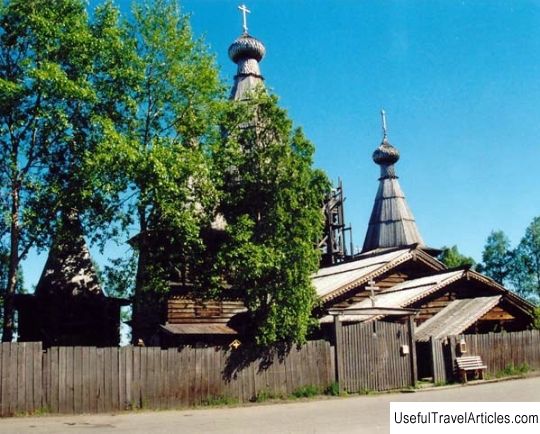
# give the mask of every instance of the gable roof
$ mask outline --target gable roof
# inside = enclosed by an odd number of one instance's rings
[[[466,269],[458,269],[434,274],[400,283],[390,288],[375,294],[375,308],[405,308],[420,300],[457,281],[464,278],[481,282],[492,288],[495,292],[494,296],[503,297],[523,312],[531,316],[534,309],[533,305],[524,299],[513,293],[491,279],[475,271]],[[369,298],[353,304],[344,310],[345,315],[349,309],[352,315],[346,315],[345,319],[350,322],[372,320],[380,318],[385,315],[378,315],[358,314],[354,313],[354,309],[364,309],[373,307]],[[469,307],[471,315],[475,312],[480,312],[483,304],[479,302]],[[328,315],[320,319],[321,324],[333,321],[332,316]],[[457,304],[454,308],[462,307],[467,308],[465,304]],[[472,297],[467,300],[481,299],[486,297]]]
[[[323,302],[329,301],[367,282],[371,279],[380,276],[395,267],[409,260],[420,260],[425,263],[430,265],[434,271],[444,270],[445,266],[440,262],[416,246],[403,249],[381,251],[376,254],[365,254],[360,256],[359,259],[349,262],[319,269],[319,271],[312,276],[312,282],[316,290],[317,294]]]
[[[449,284],[463,277],[465,270],[459,270],[443,273],[439,273],[416,279],[409,280],[378,293],[375,296],[375,307],[392,308],[402,308],[408,306],[413,303]],[[378,319],[381,315],[376,316],[365,314],[353,314],[346,317],[346,321],[365,321],[369,319]],[[346,315],[347,310],[363,309],[372,307],[371,299],[368,298],[352,305],[343,311]],[[322,318],[320,322],[331,322],[331,316],[329,315]]]

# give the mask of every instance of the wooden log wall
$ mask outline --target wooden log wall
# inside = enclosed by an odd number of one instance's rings
[[[374,391],[381,391],[401,388],[413,385],[414,370],[412,364],[414,347],[411,343],[411,338],[408,325],[376,321],[375,322],[345,325],[340,328],[338,346],[337,344],[339,381],[341,387],[349,392]],[[401,355],[402,346],[408,346],[409,354]]]
[[[540,370],[540,330],[528,330],[519,332],[476,334],[463,336],[467,344],[468,355],[480,355],[483,361],[487,366],[487,372],[491,375],[495,375],[499,372],[510,366],[518,367],[527,364],[530,369]],[[454,342],[459,342],[460,336],[452,340]]]
[[[205,301],[189,299],[177,297],[173,297],[168,300],[167,305],[167,322],[172,324],[193,323],[226,323],[236,314],[246,311],[245,305],[239,301],[217,301],[213,300]]]
[[[6,416],[43,411],[54,413],[92,413],[125,410],[135,408],[174,408],[204,404],[220,398],[225,398],[241,402],[252,400],[261,392],[269,396],[285,396],[304,386],[313,385],[322,391],[334,381],[333,357],[329,342],[321,340],[309,342],[301,348],[294,348],[284,355],[276,353],[270,355],[245,354],[215,347],[196,348],[188,347],[163,350],[159,348],[145,347],[98,348],[94,347],[53,347],[43,352],[40,343],[13,343],[0,345],[0,416]]]

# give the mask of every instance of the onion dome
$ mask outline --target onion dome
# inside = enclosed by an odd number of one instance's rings
[[[265,54],[265,48],[261,41],[247,34],[243,34],[231,44],[228,50],[229,57],[233,62],[238,64],[240,61],[248,59],[253,59],[259,62],[262,60]]]
[[[237,72],[234,78],[234,84],[231,90],[230,99],[238,101],[248,99],[253,92],[260,88],[264,87],[263,82],[264,79],[260,71],[259,63],[264,57],[266,49],[262,42],[248,34],[247,16],[250,12],[244,4],[237,7],[243,13],[243,33],[229,47],[228,52],[230,59],[237,64]]]
[[[237,72],[234,78],[234,84],[231,93],[231,99],[236,100],[244,100],[253,92],[258,88],[263,87],[263,77],[260,70],[259,62],[263,59],[266,50],[262,42],[246,33],[244,33],[231,44],[228,51],[229,56],[233,62],[237,63]]]
[[[394,164],[399,160],[400,156],[398,149],[391,145],[385,137],[382,142],[379,146],[374,152],[372,156],[374,162],[379,165],[390,165]]]

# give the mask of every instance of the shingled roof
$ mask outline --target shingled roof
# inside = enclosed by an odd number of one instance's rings
[[[373,152],[373,161],[381,167],[381,175],[379,179],[379,186],[372,211],[363,247],[363,252],[384,248],[396,248],[416,244],[424,247],[424,242],[419,232],[413,215],[406,201],[393,165],[399,160],[399,151],[388,142],[386,132],[386,123],[383,110],[383,127],[384,135],[381,145]]]
[[[385,251],[380,251],[375,254],[368,253],[360,255],[356,260],[319,269],[312,277],[312,282],[321,301],[327,302],[385,273],[391,269],[409,260],[418,260],[430,265],[433,271],[440,271],[445,268],[443,264],[421,249],[414,246],[402,249],[392,249]]]
[[[64,215],[62,223],[57,232],[42,274],[36,287],[35,294],[41,296],[45,295],[88,296],[104,296],[87,246],[83,236],[82,226],[77,215],[72,213]]]
[[[467,329],[486,313],[499,303],[503,295],[498,295],[454,300],[437,314],[420,325],[416,331],[415,336],[417,341],[427,341],[431,337],[438,339],[461,333]]]

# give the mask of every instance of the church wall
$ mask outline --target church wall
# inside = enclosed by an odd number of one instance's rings
[[[167,322],[171,324],[194,323],[226,323],[245,306],[239,301],[222,301],[212,300],[204,301],[192,299],[180,298],[170,298],[167,304]]]

